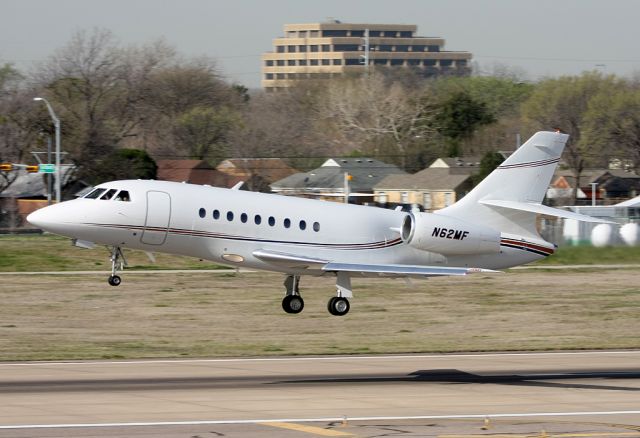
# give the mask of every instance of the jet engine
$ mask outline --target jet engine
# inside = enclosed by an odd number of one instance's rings
[[[488,227],[474,224],[454,218],[432,213],[418,213],[405,216],[401,230],[402,241],[417,249],[439,253],[443,255],[464,255],[494,253],[498,252],[500,247],[500,232]]]

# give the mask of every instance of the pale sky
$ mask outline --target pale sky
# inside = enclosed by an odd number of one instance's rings
[[[283,24],[319,22],[332,18],[354,23],[414,24],[418,26],[417,36],[442,36],[446,41],[445,50],[471,51],[481,70],[490,71],[495,63],[521,68],[531,80],[546,76],[556,76],[596,69],[608,73],[627,75],[640,71],[640,0],[313,0],[41,0],[0,0],[0,63],[11,62],[21,69],[27,69],[36,61],[41,61],[66,44],[76,30],[98,27],[109,29],[122,44],[140,44],[162,38],[185,55],[206,55],[217,59],[222,74],[230,81],[241,83],[251,88],[260,87],[260,54],[272,49],[272,39],[283,35]]]

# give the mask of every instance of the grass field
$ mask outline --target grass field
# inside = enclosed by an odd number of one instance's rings
[[[82,249],[71,245],[70,239],[51,235],[0,235],[0,271],[8,272],[110,270],[109,252],[101,246],[92,250]],[[540,265],[587,264],[640,264],[640,247],[626,247],[596,248],[588,246],[562,247],[552,256],[536,263]],[[125,250],[130,269],[213,269],[221,267],[207,261],[202,261],[192,258],[155,253],[156,263],[152,263],[142,251]]]
[[[403,353],[431,352],[640,348],[640,290],[636,269],[584,270],[534,271],[488,275],[479,274],[466,277],[416,280],[410,285],[401,280],[355,279],[351,313],[345,317],[331,317],[326,310],[326,301],[333,294],[335,279],[304,277],[300,288],[307,304],[300,315],[286,315],[279,306],[283,292],[281,275],[266,273],[193,273],[177,274],[154,272],[126,275],[118,288],[107,286],[104,274],[64,275],[3,274],[0,278],[0,361],[27,360],[294,355]]]
[[[351,313],[343,318],[329,316],[325,302],[334,292],[335,279],[303,277],[301,288],[307,306],[300,315],[285,315],[280,306],[283,276],[270,273],[194,272],[174,274],[158,271],[124,273],[121,287],[108,287],[105,274],[20,274],[25,271],[108,270],[108,253],[103,249],[87,250],[71,247],[68,240],[50,236],[0,237],[0,301],[0,361],[174,357],[210,357],[288,355],[404,353],[431,352],[640,348],[640,286],[637,269],[572,268],[524,270],[491,275],[477,274],[462,278],[443,278],[411,281],[355,278]],[[638,249],[561,248],[555,260],[576,264],[639,264]],[[157,268],[210,268],[216,265],[187,258],[158,255]],[[149,268],[149,261],[144,253],[128,251],[132,268]]]

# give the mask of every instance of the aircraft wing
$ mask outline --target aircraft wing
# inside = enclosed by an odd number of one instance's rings
[[[316,269],[326,272],[347,272],[367,276],[374,274],[382,276],[391,276],[400,277],[413,276],[417,277],[458,276],[481,272],[494,273],[498,271],[476,268],[454,267],[426,266],[421,266],[394,264],[376,264],[342,263],[270,250],[257,250],[252,253],[255,257],[268,262],[278,264],[292,268],[305,269],[309,268]]]
[[[383,276],[408,276],[427,277],[450,276],[462,276],[474,273],[484,272],[487,273],[495,273],[500,271],[477,268],[455,267],[423,266],[392,264],[387,265],[375,264],[330,263],[323,266],[322,270],[328,272],[348,272],[367,276],[373,274],[377,274]]]

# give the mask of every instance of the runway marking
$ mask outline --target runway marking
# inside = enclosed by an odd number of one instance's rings
[[[631,432],[609,433],[605,432],[593,433],[549,433],[547,432],[545,436],[549,438],[585,438],[608,437],[635,437],[640,436],[640,432]],[[537,438],[541,436],[540,434],[466,434],[464,435],[439,435],[438,438],[474,438],[478,437],[487,438]]]
[[[318,427],[298,424],[292,423],[287,423],[272,422],[268,423],[262,423],[263,425],[275,427],[303,432],[323,436],[328,436],[337,437],[354,436],[353,434],[333,429],[326,429]]]
[[[89,428],[131,427],[154,426],[167,426],[241,424],[299,423],[315,423],[351,421],[383,421],[406,420],[442,420],[453,419],[518,418],[547,417],[591,416],[626,415],[640,415],[640,410],[633,411],[602,411],[580,412],[554,412],[532,413],[509,413],[445,415],[403,416],[339,417],[315,418],[234,420],[202,420],[186,421],[152,422],[97,423],[43,424],[19,425],[0,425],[0,430],[15,429],[36,429]]]
[[[77,361],[49,362],[45,361],[12,363],[8,362],[0,363],[0,367],[31,366],[63,366],[80,365],[84,366],[93,365],[99,366],[104,365],[154,364],[180,364],[254,362],[294,362],[311,361],[368,360],[429,359],[483,358],[502,357],[533,357],[572,356],[615,355],[640,355],[640,351],[633,350],[615,351],[604,351],[554,352],[510,353],[497,353],[441,354],[417,355],[343,356],[294,357],[238,358],[204,359],[173,359],[139,360],[103,361]]]

